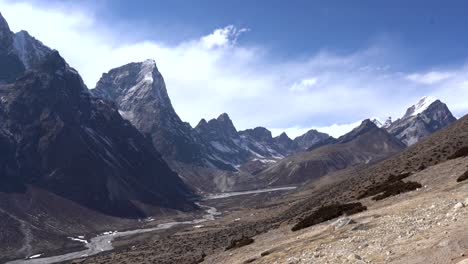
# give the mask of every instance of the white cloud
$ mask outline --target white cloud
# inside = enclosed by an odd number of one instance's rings
[[[468,111],[468,106],[463,95],[468,94],[467,86],[462,84],[468,80],[465,67],[443,71],[438,74],[424,73],[412,73],[414,80],[409,79],[407,73],[401,73],[391,67],[390,62],[398,57],[398,52],[373,46],[347,55],[337,55],[330,52],[320,52],[307,56],[278,61],[267,47],[238,45],[237,39],[248,30],[229,26],[216,29],[211,33],[173,45],[152,41],[134,41],[117,27],[107,28],[92,11],[76,8],[68,9],[64,7],[53,9],[24,2],[14,2],[0,0],[0,9],[14,31],[25,29],[49,46],[58,50],[67,61],[81,73],[87,85],[93,88],[103,72],[127,63],[151,58],[156,60],[159,69],[165,78],[169,95],[176,110],[183,120],[196,125],[201,118],[213,118],[226,111],[239,129],[263,126],[270,128],[284,128],[288,131],[305,131],[313,127],[333,135],[339,135],[357,121],[373,116],[401,116],[409,105],[413,104],[424,95],[433,95],[445,101],[459,116]],[[413,81],[427,79],[433,82],[429,87],[424,82]],[[129,28],[138,28],[138,25],[125,25]]]
[[[427,73],[421,74],[417,73],[411,74],[406,77],[407,79],[412,81],[430,85],[447,79],[454,76],[455,75],[451,72],[442,72],[432,71]]]
[[[223,48],[235,45],[237,42],[237,40],[241,34],[250,30],[246,28],[238,29],[233,25],[230,25],[223,28],[217,29],[212,33],[208,35],[201,38],[201,42],[203,46],[209,49],[219,47]]]
[[[296,92],[304,92],[308,90],[310,88],[316,85],[318,80],[316,79],[318,78],[306,78],[308,79],[303,79],[300,81],[299,82],[295,82],[291,87],[291,91]]]

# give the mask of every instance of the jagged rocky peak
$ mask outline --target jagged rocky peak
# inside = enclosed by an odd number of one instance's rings
[[[164,157],[168,159],[187,162],[193,162],[198,164],[201,162],[195,158],[200,156],[200,148],[196,144],[192,134],[192,129],[189,124],[182,121],[174,110],[167,92],[165,83],[163,77],[158,69],[155,61],[151,59],[140,62],[133,62],[111,70],[107,73],[104,73],[94,89],[90,90],[94,96],[114,102],[117,106],[122,117],[130,121],[135,127],[146,135],[150,135],[157,150],[161,152]]]
[[[238,133],[242,136],[243,135],[248,136],[258,141],[263,142],[271,142],[273,139],[271,131],[263,127],[257,127],[253,129],[249,129],[242,131],[241,131]]]
[[[301,150],[306,150],[312,146],[316,144],[329,138],[330,137],[327,133],[322,133],[314,129],[311,129],[303,135],[296,137],[293,141],[297,148]]]
[[[0,13],[0,83],[4,82],[8,83],[13,81],[24,73],[23,72],[41,64],[45,57],[50,54],[52,50],[31,36],[25,31],[21,31],[15,34],[10,29],[7,22]]]
[[[7,22],[0,13],[0,83],[8,83],[12,82],[22,74],[24,73],[25,68],[23,64],[15,51],[13,43],[14,39],[14,34],[10,30],[9,26]]]
[[[288,136],[286,132],[283,132],[278,136],[274,138],[280,141],[287,142],[290,142],[288,141],[292,142],[292,139]]]
[[[197,131],[203,135],[203,136],[207,136],[211,139],[230,139],[239,138],[239,135],[233,123],[228,114],[223,113],[218,118],[209,120],[205,126],[197,126]]]
[[[373,118],[372,121],[377,127],[382,128],[388,128],[392,123],[392,119],[391,117],[387,117],[384,122],[380,121],[382,120],[378,118]]]
[[[107,98],[111,100],[123,103],[128,103],[130,98],[137,99],[143,99],[143,97],[148,96],[152,99],[158,99],[157,103],[164,105],[170,105],[170,100],[168,96],[164,80],[158,69],[154,60],[149,59],[142,62],[133,62],[117,68],[112,69],[108,73],[104,73],[92,92],[98,96]],[[126,107],[130,107],[130,105],[126,105]]]
[[[181,121],[176,114],[173,108],[167,92],[164,80],[158,69],[154,60],[149,59],[143,62],[130,63],[120,67],[112,69],[108,73],[104,73],[94,89],[90,90],[94,96],[106,99],[117,103],[120,112],[123,117],[131,122],[138,128],[146,133],[150,133],[154,128],[155,122],[161,122],[165,125],[172,127],[180,125]]]
[[[13,38],[12,33],[8,24],[4,17],[3,17],[1,13],[0,14],[0,49],[4,49],[10,47],[12,47],[11,46],[13,42]]]

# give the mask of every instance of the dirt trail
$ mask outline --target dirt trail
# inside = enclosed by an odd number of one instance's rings
[[[30,256],[32,252],[32,248],[31,244],[33,239],[33,237],[31,229],[30,224],[23,220],[13,215],[12,215],[0,208],[1,212],[7,215],[11,218],[19,222],[20,224],[20,229],[24,237],[22,246],[18,251],[23,253],[25,255]]]

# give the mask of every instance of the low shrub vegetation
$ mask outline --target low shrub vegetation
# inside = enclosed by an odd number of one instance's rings
[[[233,240],[230,244],[226,249],[227,250],[238,248],[254,243],[254,239],[246,237],[242,237],[241,239]]]
[[[467,171],[458,178],[457,177],[457,182],[461,182],[467,180],[468,180],[468,171]]]
[[[468,156],[468,146],[465,146],[457,150],[454,154],[449,157],[449,159],[454,159],[462,157],[464,157]]]
[[[318,224],[341,216],[345,214],[350,215],[358,213],[368,209],[360,203],[351,203],[349,204],[335,204],[321,207],[315,211],[310,215],[300,221],[294,226],[293,225],[292,231],[296,231]]]
[[[375,184],[371,186],[367,189],[360,195],[359,194],[358,199],[361,199],[373,196],[387,191],[387,190],[396,188],[398,186],[392,186],[395,185],[401,185],[401,183],[405,183],[402,180],[412,175],[408,172],[405,172],[398,175],[390,175],[386,181],[382,183],[379,184]]]
[[[400,180],[387,185],[382,194],[376,196],[371,199],[376,201],[381,200],[382,200],[389,197],[397,195],[403,193],[415,190],[422,187],[423,186],[419,183],[415,182],[408,181],[410,182],[404,182]]]

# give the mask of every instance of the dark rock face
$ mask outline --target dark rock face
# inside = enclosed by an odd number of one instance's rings
[[[439,100],[435,100],[434,98],[424,97],[415,105],[409,108],[406,113],[402,118],[395,121],[388,126],[387,131],[402,141],[407,145],[412,145],[431,134],[447,126],[456,121],[456,119],[452,114],[446,105]]]
[[[284,132],[278,136],[274,138],[275,143],[279,146],[279,148],[287,150],[293,149],[293,140]]]
[[[21,75],[25,68],[18,56],[15,50],[14,45],[14,34],[10,30],[8,24],[0,13],[0,83],[6,83],[11,82]]]
[[[53,51],[41,42],[33,37],[29,35],[28,31],[20,31],[14,35],[14,45],[16,53],[26,69],[30,69],[40,64],[46,56],[50,54]]]
[[[107,214],[128,217],[145,215],[144,209],[135,204],[134,201],[154,206],[181,209],[188,208],[192,205],[185,200],[189,192],[176,173],[172,172],[151,144],[129,123],[121,118],[114,106],[100,99],[92,98],[77,72],[68,66],[56,51],[44,58],[40,66],[33,68],[13,83],[0,85],[0,144],[4,153],[0,159],[0,182],[6,183],[8,191],[19,191],[26,184],[37,186],[87,207]]]
[[[273,142],[273,138],[271,132],[267,129],[263,127],[257,127],[253,129],[248,129],[240,132],[241,135],[244,135],[261,142]]]

